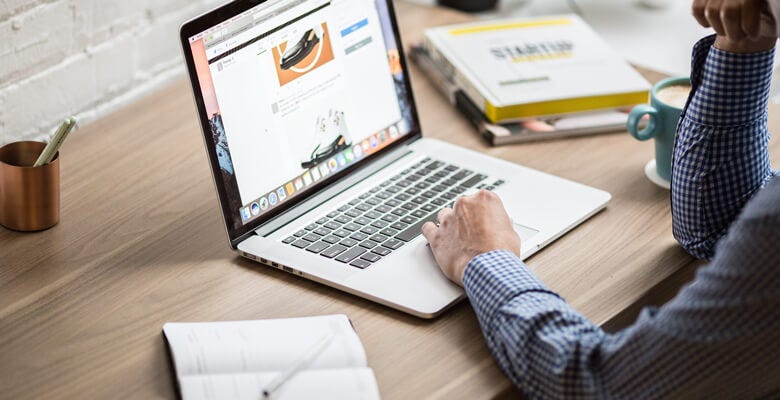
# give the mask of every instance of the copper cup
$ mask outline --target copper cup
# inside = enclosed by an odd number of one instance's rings
[[[45,143],[25,141],[8,144],[0,149],[0,224],[12,230],[28,232],[45,230],[57,224],[60,216],[60,193],[59,152],[55,156],[52,162],[39,167],[32,167],[46,145]]]

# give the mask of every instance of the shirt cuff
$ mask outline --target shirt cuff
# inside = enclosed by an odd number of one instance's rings
[[[505,250],[499,250],[482,254],[471,260],[467,266],[464,274],[463,283],[466,292],[479,318],[484,322],[492,320],[497,311],[510,300],[524,293],[531,292],[545,292],[560,298],[560,297],[548,288],[523,264],[521,260],[512,253]]]
[[[765,52],[743,54],[724,51],[713,47],[715,36],[710,36],[699,41],[694,48],[692,64],[692,95],[684,116],[697,124],[722,127],[748,125],[763,117],[766,113],[775,52],[774,48]]]

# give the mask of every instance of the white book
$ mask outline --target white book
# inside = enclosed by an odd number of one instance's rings
[[[298,372],[273,395],[273,400],[318,399],[380,399],[374,373],[368,366],[364,349],[348,318],[343,315],[251,321],[197,323],[166,323],[163,332],[170,348],[182,400],[237,399],[260,399],[264,389],[326,335],[334,335],[327,347],[303,370]]]
[[[424,46],[436,64],[441,65],[446,78],[463,90],[490,121],[496,123],[539,117],[626,107],[646,102],[650,84],[598,36],[582,19],[574,14],[547,17],[477,22],[426,29]]]

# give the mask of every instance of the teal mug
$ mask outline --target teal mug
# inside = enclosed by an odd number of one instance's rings
[[[655,173],[668,184],[671,178],[672,156],[678,122],[690,89],[690,79],[686,77],[664,79],[655,85],[650,94],[650,104],[639,105],[632,109],[627,122],[627,129],[632,136],[641,141],[655,139]],[[640,130],[640,122],[645,115],[649,115],[649,120],[645,128]]]

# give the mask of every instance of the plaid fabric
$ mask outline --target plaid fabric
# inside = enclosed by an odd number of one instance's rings
[[[780,179],[770,179],[766,150],[766,92],[771,65],[771,53],[756,55],[735,55],[708,49],[712,42],[710,37],[698,45],[694,57],[695,92],[681,126],[676,161],[673,202],[676,231],[697,233],[687,245],[692,252],[709,253],[730,224],[709,267],[699,269],[696,279],[662,308],[645,308],[634,325],[610,335],[586,319],[537,278],[517,257],[506,251],[489,252],[474,258],[465,270],[464,285],[490,349],[504,373],[530,398],[643,399],[672,398],[780,398],[780,253]]]
[[[693,91],[680,122],[673,156],[672,187],[673,234],[686,250],[698,258],[711,259],[715,251],[715,245],[724,234],[744,205],[773,175],[770,166],[768,150],[769,135],[766,112],[775,50],[752,54],[734,54],[718,50],[711,46],[715,38],[711,36],[697,43],[694,49],[692,81]]]

